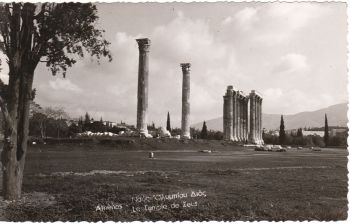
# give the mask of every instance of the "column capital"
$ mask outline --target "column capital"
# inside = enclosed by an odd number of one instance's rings
[[[189,63],[181,63],[180,66],[182,67],[182,71],[185,72],[189,72],[190,70],[190,68],[191,64]]]
[[[150,39],[146,38],[142,38],[140,39],[136,39],[137,42],[139,47],[140,52],[149,52],[150,45],[151,43]]]
[[[226,96],[233,96],[233,90],[234,92],[233,87],[234,86],[228,86],[226,92]]]

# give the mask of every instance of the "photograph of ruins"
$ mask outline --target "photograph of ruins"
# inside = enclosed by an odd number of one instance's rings
[[[343,2],[278,2],[144,3],[50,2],[0,2],[0,222],[109,221],[301,221],[344,221],[348,219],[347,140],[348,136],[347,47],[347,4]]]

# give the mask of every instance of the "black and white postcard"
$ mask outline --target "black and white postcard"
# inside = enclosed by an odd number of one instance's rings
[[[0,2],[0,214],[0,221],[12,222],[99,221],[301,221],[343,221],[348,219],[348,191],[347,146],[348,130],[347,5],[345,1],[314,2],[310,1],[270,2],[129,2],[7,2]]]

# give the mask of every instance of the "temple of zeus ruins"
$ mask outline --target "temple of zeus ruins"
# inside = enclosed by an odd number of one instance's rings
[[[228,86],[225,94],[223,97],[224,101],[223,114],[223,124],[224,140],[247,143],[260,144],[264,144],[262,137],[262,97],[257,91],[253,90],[247,95],[241,91],[234,89],[233,86]]]
[[[228,86],[224,96],[223,119],[223,126],[224,140],[246,143],[263,144],[262,133],[262,97],[257,91],[253,90],[247,95],[241,91],[233,89],[233,86]],[[139,49],[138,85],[137,98],[137,128],[140,133],[141,134],[147,137],[152,137],[148,134],[147,125],[148,95],[149,57],[149,50],[151,41],[148,38],[136,39]],[[182,108],[181,131],[181,139],[190,139],[190,69],[191,63],[182,63],[181,66],[183,78],[182,89]]]

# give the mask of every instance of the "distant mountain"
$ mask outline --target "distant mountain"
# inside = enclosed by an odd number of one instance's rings
[[[341,103],[343,104],[338,104],[314,111],[308,112],[301,112],[296,114],[290,115],[284,115],[284,120],[286,129],[293,129],[307,127],[324,127],[324,115],[327,114],[328,122],[329,126],[347,126],[347,103]],[[279,129],[280,121],[280,114],[263,114],[263,128],[266,128],[268,130]],[[223,131],[223,118],[221,117],[206,121],[207,126],[209,130]],[[201,129],[203,124],[201,123],[194,124],[190,127]]]

